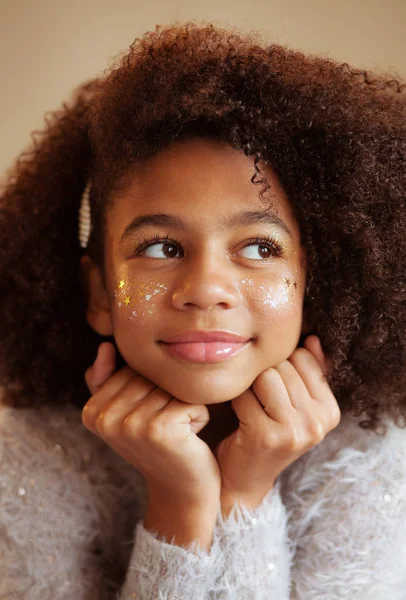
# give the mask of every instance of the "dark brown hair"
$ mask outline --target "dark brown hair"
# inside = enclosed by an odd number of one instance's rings
[[[118,57],[102,76],[78,86],[72,101],[46,117],[47,127],[15,163],[1,196],[0,287],[2,292],[0,379],[6,391],[6,402],[18,406],[72,402],[82,407],[90,395],[84,382],[84,370],[93,363],[101,339],[85,321],[85,300],[80,281],[79,260],[82,253],[77,234],[78,209],[86,181],[91,177],[92,234],[87,252],[103,268],[103,243],[105,216],[110,200],[136,164],[153,156],[169,143],[195,136],[211,136],[255,158],[256,172],[261,160],[274,168],[296,212],[308,258],[308,278],[303,308],[333,365],[328,380],[342,410],[365,417],[360,426],[378,431],[379,416],[387,411],[402,427],[406,413],[405,340],[406,302],[405,266],[406,260],[406,118],[405,85],[328,59],[304,54],[276,44],[266,45],[255,32],[244,33],[203,23],[162,25],[136,39],[125,54]]]

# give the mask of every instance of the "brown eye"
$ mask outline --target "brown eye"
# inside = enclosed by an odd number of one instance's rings
[[[152,239],[145,239],[142,244],[135,248],[133,252],[134,256],[144,256],[148,258],[160,259],[165,258],[177,258],[176,254],[180,247],[180,242],[172,239],[167,236],[163,238],[156,236]],[[161,246],[162,250],[150,250],[155,246]]]
[[[164,258],[176,258],[177,253],[179,249],[171,242],[162,242],[156,243],[150,245],[144,250],[143,254],[148,257],[157,259]],[[151,250],[155,247],[162,247],[160,249]],[[162,253],[161,256],[158,254]]]
[[[266,260],[276,256],[280,256],[283,252],[282,246],[277,241],[272,238],[259,238],[250,241],[242,250],[251,249],[244,258],[247,258],[251,260]]]

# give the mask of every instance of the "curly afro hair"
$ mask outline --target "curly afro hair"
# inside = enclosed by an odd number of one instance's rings
[[[359,426],[379,432],[386,429],[379,417],[386,412],[403,428],[406,411],[405,341],[406,293],[405,273],[406,253],[406,114],[405,85],[328,59],[304,54],[276,44],[266,45],[257,32],[244,33],[205,22],[159,26],[137,39],[123,55],[117,57],[101,76],[81,84],[63,108],[45,116],[47,128],[22,152],[11,169],[1,195],[0,285],[2,292],[0,378],[5,390],[4,403],[17,406],[72,402],[82,408],[89,397],[83,374],[94,361],[98,344],[106,340],[92,330],[85,319],[85,297],[78,262],[84,251],[78,242],[78,213],[81,197],[90,176],[92,183],[90,199],[93,228],[87,251],[103,270],[103,246],[106,210],[115,192],[137,162],[153,156],[169,143],[192,136],[208,136],[222,141],[254,158],[257,173],[259,160],[274,167],[297,215],[309,263],[304,310],[333,365],[327,378],[341,409],[363,417]]]

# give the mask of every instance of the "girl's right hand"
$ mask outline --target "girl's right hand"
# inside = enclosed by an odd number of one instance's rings
[[[96,361],[85,373],[85,379],[92,396],[83,408],[82,421],[86,428],[104,440],[110,447],[138,470],[145,477],[150,498],[172,505],[181,504],[191,507],[216,507],[220,501],[221,477],[217,461],[207,444],[196,435],[209,422],[209,412],[205,405],[191,404],[178,400],[127,366],[114,373],[116,353],[113,343],[105,342],[100,345]]]

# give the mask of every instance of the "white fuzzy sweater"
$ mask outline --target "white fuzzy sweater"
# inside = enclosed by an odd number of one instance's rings
[[[275,486],[255,511],[236,506],[225,521],[219,512],[212,547],[209,553],[193,544],[187,547],[176,546],[144,529],[142,520],[147,498],[145,480],[135,469],[83,426],[78,407],[17,409],[1,406],[0,411],[0,598],[10,600],[164,600],[336,600],[349,597],[353,600],[406,600],[406,432],[387,420],[388,430],[384,437],[358,427],[356,417],[343,415],[340,424],[317,446],[303,456],[280,475]]]

